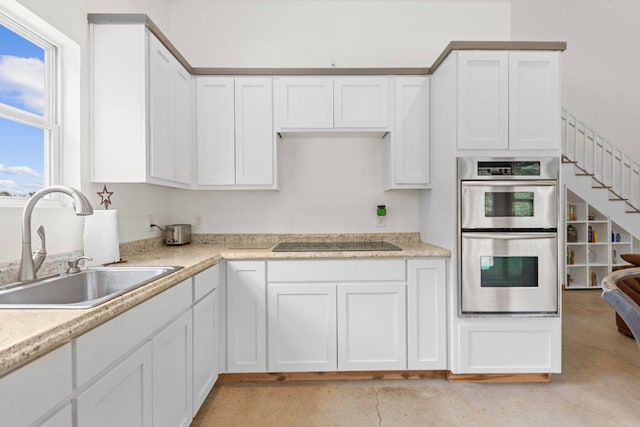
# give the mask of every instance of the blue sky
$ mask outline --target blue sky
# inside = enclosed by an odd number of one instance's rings
[[[44,79],[44,50],[0,24],[0,102],[42,116]],[[27,194],[42,188],[44,171],[43,153],[44,147],[44,130],[1,118],[0,119],[0,191],[8,191],[13,194]]]

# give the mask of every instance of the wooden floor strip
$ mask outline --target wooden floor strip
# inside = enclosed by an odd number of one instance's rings
[[[349,372],[305,372],[283,373],[228,373],[219,375],[218,382],[232,383],[233,382],[266,382],[289,381],[323,381],[346,380],[391,380],[408,379],[447,379],[447,371],[351,371]]]
[[[531,373],[509,374],[456,374],[448,372],[447,377],[450,383],[547,383],[551,382],[552,374],[548,373]]]
[[[261,382],[302,381],[335,381],[358,380],[376,380],[447,379],[452,383],[546,383],[551,382],[552,374],[546,373],[495,374],[454,374],[449,371],[436,370],[432,371],[361,371],[339,372],[303,372],[281,373],[227,373],[219,375],[218,383]]]

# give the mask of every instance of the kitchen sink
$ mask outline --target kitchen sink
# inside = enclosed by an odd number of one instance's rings
[[[156,280],[182,268],[183,267],[97,267],[84,270],[78,273],[60,275],[19,285],[0,291],[0,309],[84,309],[94,307],[132,290]]]

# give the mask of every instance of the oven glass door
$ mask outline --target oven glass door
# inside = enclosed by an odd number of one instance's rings
[[[557,181],[509,181],[463,181],[461,187],[461,228],[466,229],[488,229],[527,228],[550,229],[557,227]]]
[[[461,286],[461,310],[463,314],[484,313],[558,313],[557,233],[493,233],[469,232],[462,233]]]

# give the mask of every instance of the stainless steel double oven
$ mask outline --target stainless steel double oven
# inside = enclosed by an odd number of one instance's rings
[[[459,283],[459,306],[461,316],[496,315],[556,315],[558,311],[558,186],[559,160],[555,158],[458,158]]]

